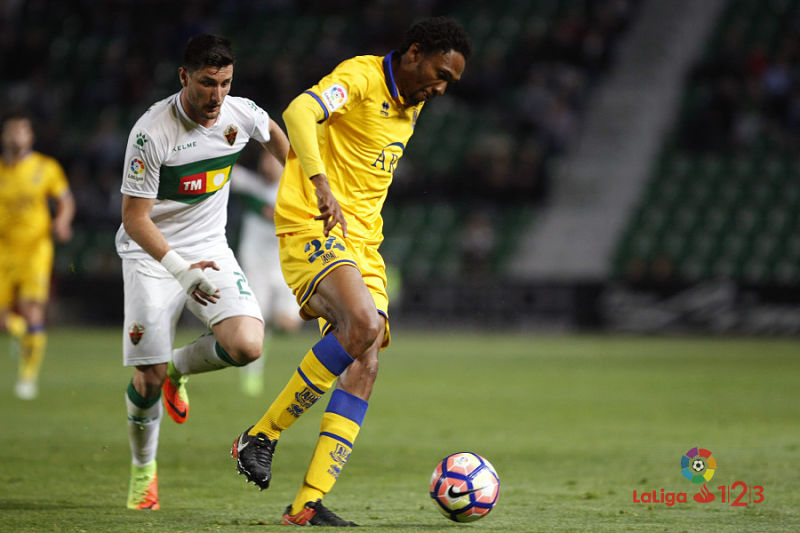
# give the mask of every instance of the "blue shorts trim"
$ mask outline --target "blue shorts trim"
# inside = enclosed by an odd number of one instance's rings
[[[342,260],[336,261],[326,267],[313,278],[308,288],[300,300],[304,306],[307,300],[313,293],[318,283],[333,267],[340,266],[344,264],[350,264],[358,269],[358,266],[354,260],[343,259]]]

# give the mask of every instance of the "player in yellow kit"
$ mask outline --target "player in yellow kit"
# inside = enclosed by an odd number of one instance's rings
[[[71,238],[71,224],[74,213],[74,203],[63,169],[55,159],[32,150],[34,135],[30,119],[25,114],[9,114],[2,120],[2,157],[0,161],[0,329],[5,329],[20,340],[20,360],[15,392],[21,399],[34,399],[38,392],[38,379],[46,344],[45,320],[54,250],[50,230],[61,243]],[[55,203],[55,217],[51,219],[49,198]]]
[[[338,381],[321,422],[320,435],[300,491],[283,516],[284,524],[353,526],[322,505],[322,497],[330,491],[349,456],[362,422],[378,369],[378,352],[389,344],[385,266],[378,249],[383,237],[381,211],[393,175],[425,102],[445,92],[447,85],[460,79],[471,50],[469,39],[461,26],[446,18],[432,18],[411,26],[400,48],[384,57],[360,56],[344,61],[322,80],[293,100],[283,115],[292,145],[279,188],[275,216],[283,274],[296,297],[304,319],[319,318],[323,337],[307,354],[260,421],[237,437],[231,449],[240,473],[263,489],[270,485],[272,456],[282,431],[288,427]]]

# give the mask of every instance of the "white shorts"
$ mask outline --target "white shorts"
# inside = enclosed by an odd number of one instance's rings
[[[263,253],[243,250],[240,254],[242,264],[248,277],[249,282],[260,304],[265,323],[269,324],[273,323],[281,316],[299,316],[299,307],[293,294],[283,277],[276,250],[274,256],[267,256]]]
[[[185,293],[176,279],[152,258],[138,259],[123,259],[124,303],[123,360],[125,366],[147,365],[167,362],[171,360],[176,325],[184,307],[190,311],[209,328],[227,318],[235,316],[250,316],[263,321],[258,302],[231,250],[227,248],[221,250],[214,250],[202,259],[216,262],[221,270],[205,269],[205,274],[220,290],[220,299],[214,304],[200,305]]]

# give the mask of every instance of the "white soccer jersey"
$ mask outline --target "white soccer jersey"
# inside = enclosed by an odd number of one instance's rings
[[[258,173],[237,164],[234,168],[234,178],[231,184],[232,192],[245,196],[245,211],[242,218],[241,241],[239,247],[240,255],[251,249],[262,257],[277,265],[279,274],[280,270],[278,260],[278,240],[275,234],[275,226],[273,221],[264,218],[260,211],[262,203],[274,208],[277,196],[278,184],[266,182]]]
[[[136,123],[129,136],[121,192],[131,196],[157,199],[151,213],[151,218],[174,250],[188,260],[199,260],[210,247],[228,247],[225,233],[231,169],[250,138],[263,142],[269,141],[269,115],[249,99],[227,96],[223,102],[217,121],[208,129],[190,120],[182,107],[179,92],[153,105]],[[116,236],[116,246],[119,255],[124,258],[150,257],[120,226]]]

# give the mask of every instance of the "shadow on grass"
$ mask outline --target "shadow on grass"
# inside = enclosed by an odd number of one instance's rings
[[[98,503],[94,504],[81,503],[69,501],[47,500],[22,500],[0,499],[0,511],[13,511],[17,510],[22,511],[43,510],[84,509],[107,509],[107,506]]]

